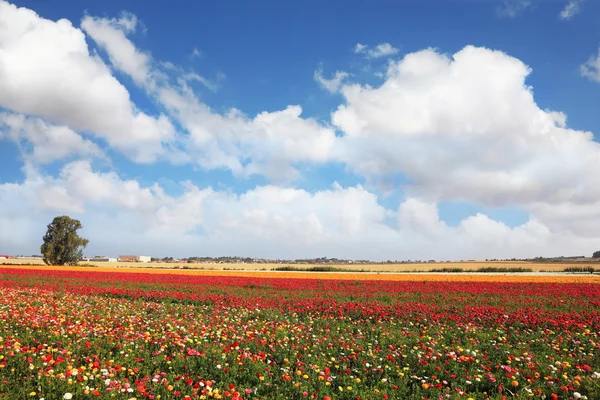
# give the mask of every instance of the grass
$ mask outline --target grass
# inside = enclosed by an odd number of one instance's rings
[[[569,267],[564,269],[563,268],[563,272],[572,273],[590,273],[592,274],[596,272],[600,272],[600,269],[596,269],[593,267]]]
[[[446,268],[432,269],[426,272],[443,273],[461,273],[466,272],[489,273],[520,273],[533,272],[532,268],[516,267],[491,267],[483,267],[473,270],[466,270],[462,268]]]
[[[483,267],[476,270],[475,271],[475,272],[486,273],[521,273],[532,272],[534,271],[530,268],[518,267]]]
[[[373,272],[366,269],[362,269],[358,270],[354,269],[344,268],[329,266],[317,266],[305,267],[283,266],[279,266],[281,267],[276,267],[271,270],[276,271],[281,271],[304,272],[363,272]]]
[[[433,269],[428,272],[441,273],[459,273],[464,272],[466,271],[462,268],[441,268],[437,269]]]

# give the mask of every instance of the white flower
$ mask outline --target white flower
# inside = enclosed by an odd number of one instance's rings
[[[582,397],[580,393],[576,392],[575,393],[574,391],[573,396],[576,399],[580,399]]]
[[[63,399],[68,400],[72,399],[73,397],[74,396],[70,393],[65,393],[63,397]]]

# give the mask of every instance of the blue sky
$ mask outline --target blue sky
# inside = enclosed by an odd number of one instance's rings
[[[0,33],[0,61],[10,66],[0,72],[0,200],[0,253],[36,253],[47,218],[66,213],[82,220],[92,253],[145,252],[156,256],[201,254],[282,257],[320,256],[383,259],[451,259],[586,254],[600,245],[599,191],[591,187],[600,168],[597,109],[600,104],[600,3],[594,1],[445,1],[316,2],[180,2],[170,5],[137,1],[19,1],[1,4],[7,26]]]

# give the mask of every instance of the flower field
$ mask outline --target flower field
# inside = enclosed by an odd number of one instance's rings
[[[591,278],[570,277],[562,282],[516,277],[424,276],[401,280],[385,275],[370,275],[369,279],[332,274],[292,275],[221,273],[196,274],[68,268],[55,270],[20,267],[1,267],[0,274],[0,399],[83,399],[88,398],[141,399],[501,399],[516,398],[575,399],[600,399],[600,285]]]

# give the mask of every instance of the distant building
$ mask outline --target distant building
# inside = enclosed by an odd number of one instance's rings
[[[148,256],[130,255],[120,255],[118,259],[119,262],[150,262],[152,257]]]
[[[4,255],[0,254],[0,259],[9,259],[12,258],[8,255]]]

